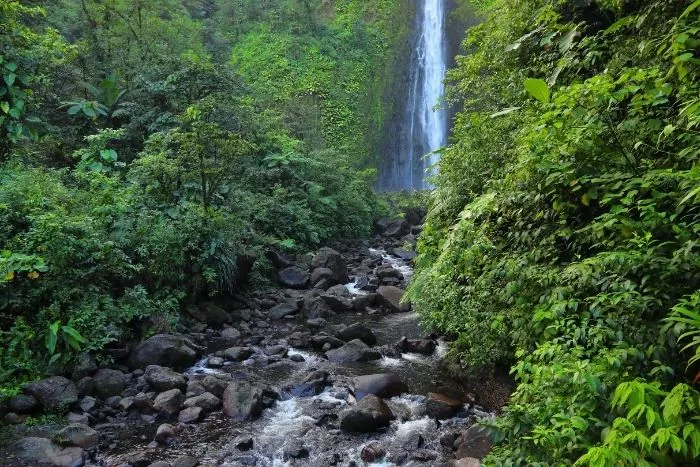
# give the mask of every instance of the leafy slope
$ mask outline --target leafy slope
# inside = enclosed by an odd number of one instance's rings
[[[499,442],[487,465],[689,465],[700,453],[700,402],[691,382],[697,367],[686,367],[695,345],[682,352],[676,342],[679,335],[698,328],[700,261],[698,242],[700,235],[700,145],[699,20],[700,2],[637,1],[564,2],[552,0],[505,0],[493,2],[484,24],[470,30],[464,45],[468,53],[450,73],[453,100],[464,103],[454,128],[450,147],[444,152],[426,227],[420,239],[418,269],[409,296],[427,323],[457,336],[457,356],[466,366],[486,368],[496,364],[510,364],[519,386],[496,424]],[[692,317],[668,321],[686,309]]]

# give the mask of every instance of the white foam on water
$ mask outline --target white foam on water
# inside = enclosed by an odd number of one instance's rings
[[[288,350],[288,356],[299,355],[303,357],[306,363],[318,363],[322,361],[321,358],[314,354],[290,347]]]
[[[227,375],[227,373],[218,369],[210,368],[207,365],[209,358],[210,357],[206,357],[196,362],[192,367],[185,370],[183,374],[188,375]]]
[[[389,367],[397,367],[403,365],[404,362],[399,358],[395,358],[383,356],[378,362],[380,366]]]

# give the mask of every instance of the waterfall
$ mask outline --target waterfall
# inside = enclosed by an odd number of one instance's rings
[[[444,92],[443,82],[447,66],[447,43],[445,27],[445,4],[448,0],[419,0],[416,10],[415,32],[412,45],[412,54],[409,60],[409,75],[405,106],[393,135],[389,135],[389,145],[380,168],[379,188],[387,190],[406,190],[431,188],[424,178],[434,172],[434,167],[438,160],[438,156],[431,153],[446,144],[448,129],[447,115],[443,108],[434,110]]]

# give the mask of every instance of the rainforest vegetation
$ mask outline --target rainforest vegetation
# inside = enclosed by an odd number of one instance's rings
[[[392,20],[406,7],[398,1],[218,0],[131,0],[0,1],[0,311],[0,382],[8,391],[54,367],[70,362],[77,351],[99,352],[110,344],[177,328],[180,306],[201,297],[230,292],[265,278],[265,249],[272,247],[284,252],[306,251],[329,241],[367,235],[379,206],[372,191],[371,147],[384,117],[381,104],[394,45],[405,35],[406,23]]]
[[[700,400],[696,388],[700,350],[700,164],[700,1],[597,0],[591,1],[505,0],[479,2],[486,20],[470,30],[456,68],[449,72],[450,99],[461,104],[448,149],[444,150],[425,228],[419,240],[418,272],[410,291],[411,300],[429,325],[458,336],[458,358],[469,368],[509,367],[518,385],[504,413],[493,422],[500,442],[485,463],[491,465],[691,465],[700,456]]]
[[[495,466],[654,466],[693,465],[700,456],[700,185],[700,0],[453,0],[452,16],[474,22],[448,75],[445,104],[454,115],[448,146],[442,149],[433,191],[412,196],[376,194],[374,186],[384,131],[394,112],[413,15],[413,3],[406,0],[0,0],[0,400],[20,393],[23,384],[50,374],[65,373],[81,352],[95,355],[101,365],[111,365],[115,347],[159,334],[183,331],[181,312],[188,304],[264,287],[272,278],[269,251],[301,255],[334,242],[367,238],[390,206],[410,207],[427,200],[428,215],[418,239],[416,269],[406,296],[426,327],[452,339],[450,357],[475,378],[506,371],[516,380],[509,402],[495,418],[481,421],[494,432],[494,448],[483,463]]]

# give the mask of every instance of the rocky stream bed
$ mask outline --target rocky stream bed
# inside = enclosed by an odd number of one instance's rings
[[[335,250],[325,247],[312,256],[289,258],[271,251],[269,260],[279,268],[279,288],[189,307],[190,333],[179,335],[158,334],[123,352],[121,364],[101,369],[89,355],[82,355],[71,373],[34,382],[0,408],[6,423],[15,425],[12,438],[0,451],[0,465],[117,466],[151,467],[238,466],[287,466],[439,465],[476,466],[490,448],[489,432],[474,424],[477,419],[490,417],[506,401],[509,388],[506,379],[468,386],[442,361],[450,345],[446,339],[420,329],[418,316],[400,301],[412,273],[413,246],[418,228],[405,219],[382,225],[383,234],[364,244]],[[30,414],[68,407],[67,426],[26,426],[21,423]]]

